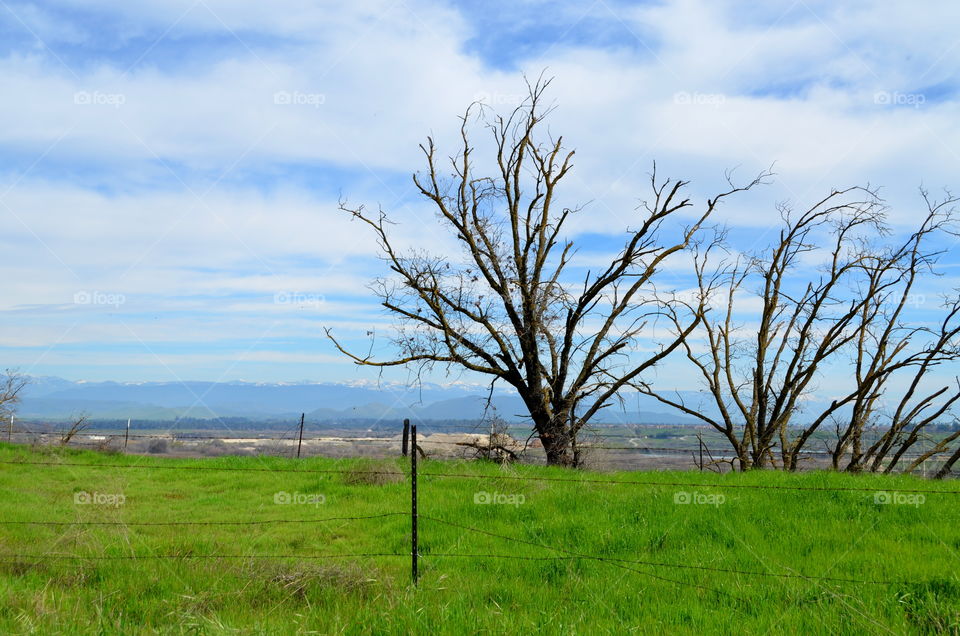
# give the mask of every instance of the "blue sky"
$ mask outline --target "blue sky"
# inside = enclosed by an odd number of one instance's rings
[[[779,199],[807,205],[833,187],[869,183],[882,186],[896,227],[917,217],[917,186],[956,186],[960,152],[958,81],[960,5],[945,1],[924,3],[875,1],[750,3],[737,1],[593,2],[333,2],[218,0],[48,0],[42,3],[0,1],[0,238],[3,251],[0,363],[33,374],[95,380],[358,380],[376,376],[345,362],[322,337],[324,325],[357,344],[372,327],[383,334],[390,326],[364,285],[383,270],[370,237],[335,209],[339,196],[395,213],[401,240],[442,252],[450,240],[437,231],[431,212],[411,191],[410,173],[421,167],[417,144],[432,133],[443,151],[451,145],[462,110],[476,98],[509,109],[523,93],[522,74],[555,76],[551,94],[558,104],[550,125],[579,151],[563,200],[590,204],[574,228],[586,253],[604,254],[634,214],[654,159],[663,175],[692,180],[691,193],[699,201],[721,188],[728,167],[748,176],[776,162],[777,181],[719,211],[740,250],[762,242]],[[660,371],[664,382],[691,389],[683,369],[669,364]],[[949,274],[927,290],[931,298],[954,278]]]

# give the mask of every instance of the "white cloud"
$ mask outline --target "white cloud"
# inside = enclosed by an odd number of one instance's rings
[[[0,190],[0,229],[5,240],[3,311],[46,307],[46,323],[18,331],[7,343],[52,344],[77,313],[65,305],[79,289],[125,294],[160,312],[169,309],[270,321],[277,310],[244,297],[294,291],[362,302],[364,281],[384,270],[368,232],[336,211],[336,182],[347,181],[350,202],[381,203],[405,222],[396,228],[404,244],[423,244],[437,252],[451,249],[427,205],[408,205],[407,175],[423,165],[417,144],[433,132],[443,155],[456,150],[457,117],[471,100],[483,96],[502,109],[514,104],[523,87],[519,72],[494,69],[466,47],[476,28],[455,10],[435,2],[315,4],[297,0],[274,3],[178,0],[129,3],[59,0],[39,9],[18,4],[13,11],[53,49],[80,44],[95,52],[86,60],[63,55],[66,67],[40,47],[17,51],[0,60],[4,99],[0,101],[0,144],[14,166]],[[657,158],[661,175],[694,180],[689,191],[697,204],[724,188],[723,171],[736,166],[742,180],[777,161],[778,183],[729,201],[717,212],[717,220],[758,230],[770,226],[780,197],[808,205],[832,187],[868,182],[885,186],[897,223],[914,219],[917,184],[950,185],[960,156],[956,87],[951,73],[960,55],[954,30],[960,6],[938,1],[922,12],[907,4],[875,2],[786,4],[760,7],[737,1],[676,0],[612,13],[644,41],[632,49],[561,43],[517,64],[534,77],[545,67],[556,79],[550,94],[559,104],[549,126],[579,150],[561,202],[571,205],[593,201],[570,225],[571,231],[616,234],[637,221],[637,201],[650,195],[647,174]],[[198,57],[179,64],[157,56],[166,46],[205,39],[229,42],[226,49],[198,47]],[[115,41],[103,43],[92,22],[70,22],[58,10],[103,13],[116,28]],[[72,342],[107,342],[123,337],[110,328],[83,323],[70,337]],[[166,329],[130,315],[147,338],[173,339],[185,326],[165,316]],[[248,324],[233,318],[199,337],[255,337]],[[123,46],[145,51],[138,64],[109,55]],[[306,191],[302,175],[315,172],[324,184]],[[296,183],[283,180],[291,166],[298,175]],[[680,281],[687,266],[670,263]]]

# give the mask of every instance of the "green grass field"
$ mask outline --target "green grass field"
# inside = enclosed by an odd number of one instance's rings
[[[936,483],[916,478],[773,472],[722,475],[687,472],[592,474],[524,466],[509,469],[482,463],[423,461],[419,483],[421,578],[417,589],[410,585],[410,483],[403,477],[368,472],[408,471],[407,463],[325,459],[235,458],[176,460],[0,445],[0,633],[578,633],[960,633],[960,496],[957,482]],[[512,476],[635,481],[638,485],[508,479]],[[731,488],[736,485],[865,489],[856,491]],[[305,519],[306,523],[220,525],[216,523]],[[163,466],[192,466],[258,470],[171,470]],[[326,518],[389,515],[366,519],[317,522]],[[895,503],[878,503],[873,491],[885,491]],[[945,491],[911,498],[908,489]],[[206,521],[214,525],[135,525]],[[62,526],[15,523],[26,521],[69,522]],[[469,477],[428,476],[440,472],[476,475]],[[477,504],[486,494],[502,503]],[[137,465],[141,468],[96,467],[105,464]]]

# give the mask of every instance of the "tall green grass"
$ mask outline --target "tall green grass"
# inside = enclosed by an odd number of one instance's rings
[[[423,461],[419,483],[421,579],[416,589],[410,583],[409,481],[389,473],[409,470],[402,461],[254,458],[180,460],[0,446],[0,521],[121,522],[116,525],[0,525],[0,633],[532,633],[883,633],[960,633],[960,504],[959,485],[901,476],[763,472],[721,475],[691,472],[591,474],[528,466],[505,468],[483,463]],[[308,520],[393,514],[375,519],[239,526],[127,526],[135,522]],[[644,481],[638,485],[509,479],[516,476]],[[724,488],[720,485],[865,489],[861,491]],[[259,471],[168,470],[161,465],[267,469]],[[37,556],[162,557],[154,559],[52,559]],[[901,493],[897,503],[879,503],[873,492]],[[402,556],[326,558],[308,556],[395,553]],[[445,524],[439,520],[520,540],[511,541]],[[942,491],[911,500],[905,492],[914,489]],[[819,580],[826,577],[886,582],[862,583]],[[477,475],[465,478],[429,476],[438,472]],[[572,554],[621,560],[564,559]],[[132,464],[142,468],[95,467],[107,464]],[[285,503],[281,494],[310,503]],[[486,496],[506,503],[475,503]],[[81,503],[84,493],[101,503]],[[792,577],[726,572],[736,570]]]

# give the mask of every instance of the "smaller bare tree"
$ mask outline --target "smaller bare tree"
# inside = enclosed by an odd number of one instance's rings
[[[687,357],[702,378],[717,416],[710,415],[699,405],[688,404],[680,397],[638,382],[638,390],[703,421],[722,433],[735,453],[741,470],[777,465],[774,448],[779,442],[781,466],[792,465],[799,450],[820,423],[797,432],[788,427],[802,400],[809,395],[818,372],[854,337],[848,327],[858,314],[858,305],[844,297],[847,285],[869,255],[864,244],[863,234],[884,234],[882,203],[874,191],[862,187],[835,191],[799,214],[785,204],[777,206],[783,223],[777,239],[766,251],[713,261],[719,242],[693,252],[697,288],[692,300],[665,305],[675,325],[689,324],[688,312],[699,317],[699,329],[683,343]],[[815,280],[797,283],[797,272],[808,257],[823,251],[825,264]],[[743,312],[739,305],[753,291],[761,302],[757,323],[748,328],[738,322]]]
[[[16,369],[6,369],[3,377],[0,381],[0,418],[4,421],[9,421],[11,417],[15,415],[18,406],[20,402],[23,390],[29,385],[29,378],[20,374]]]
[[[945,296],[939,321],[932,324],[904,318],[910,306],[929,304],[915,291],[921,275],[937,275],[936,263],[948,249],[937,239],[953,233],[955,197],[949,196],[939,201],[932,200],[926,191],[921,191],[927,209],[918,228],[900,245],[883,252],[865,263],[860,283],[863,300],[854,328],[854,388],[843,401],[850,405],[832,452],[833,468],[851,471],[892,472],[926,436],[930,427],[949,415],[951,409],[960,399],[960,380],[941,384],[936,375],[942,365],[960,359],[960,296]],[[953,441],[960,437],[958,432],[935,441],[931,448],[917,455],[904,469],[909,473],[928,460],[948,452]],[[867,430],[878,433],[875,442],[867,446]],[[896,391],[897,382],[905,388]]]
[[[795,471],[809,441],[830,421],[836,425],[837,442],[828,450],[835,470],[890,472],[925,435],[930,426],[949,416],[950,408],[960,400],[960,386],[930,386],[940,365],[960,359],[960,298],[947,298],[939,324],[933,325],[907,320],[904,313],[915,297],[916,284],[922,275],[935,273],[934,265],[946,249],[940,240],[953,232],[955,197],[934,201],[922,192],[927,209],[917,229],[904,241],[889,247],[891,232],[886,223],[886,207],[874,191],[867,188],[852,188],[831,194],[798,216],[787,206],[780,207],[783,224],[779,237],[767,251],[711,263],[716,244],[693,253],[698,289],[692,302],[667,304],[676,325],[689,323],[689,318],[676,313],[682,309],[700,317],[700,328],[684,342],[684,349],[706,385],[714,414],[670,394],[639,383],[638,390],[709,424],[722,433],[732,446],[741,470],[774,466]],[[851,367],[851,386],[832,388],[834,396],[828,405],[814,408],[818,379],[828,370],[835,372]],[[905,469],[910,471],[926,460],[949,452],[958,432],[939,439]],[[749,313],[740,305],[751,293],[761,303],[757,323],[748,327],[737,322]],[[815,276],[803,273],[809,260],[823,262]],[[874,444],[866,444],[866,432],[880,433]],[[806,408],[804,422],[796,415]]]
[[[69,444],[74,437],[82,432],[89,427],[88,415],[84,414],[80,414],[61,435],[60,444],[65,446]]]
[[[510,463],[519,460],[523,450],[517,447],[516,441],[509,435],[509,426],[503,418],[495,413],[488,417],[489,433],[486,440],[476,440],[468,442],[459,442],[458,445],[475,450],[475,457],[502,463]]]

